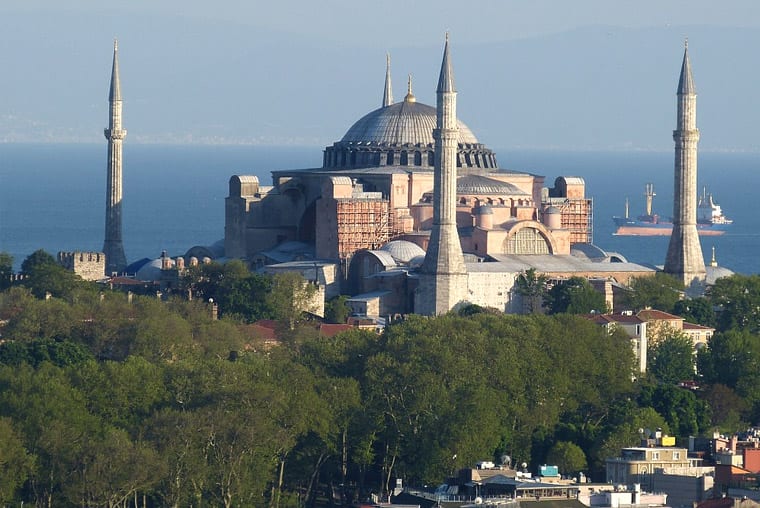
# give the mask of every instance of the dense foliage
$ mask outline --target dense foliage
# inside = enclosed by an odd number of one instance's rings
[[[387,492],[396,477],[408,484],[436,484],[458,468],[507,455],[534,468],[549,461],[562,465],[565,474],[583,472],[599,479],[605,459],[638,442],[638,428],[658,428],[679,436],[701,434],[713,426],[744,425],[758,413],[760,397],[760,348],[751,327],[720,332],[698,356],[705,387],[701,393],[679,388],[672,381],[684,375],[682,344],[675,339],[655,353],[655,373],[636,380],[630,340],[619,330],[610,333],[588,320],[568,314],[515,316],[475,310],[434,318],[412,316],[387,328],[383,334],[356,330],[326,339],[308,331],[292,298],[305,298],[298,280],[260,278],[233,264],[200,269],[190,282],[203,299],[164,301],[109,292],[100,293],[79,280],[65,282],[61,295],[46,299],[31,287],[13,286],[0,293],[0,455],[0,505],[20,501],[38,506],[312,506],[318,497],[339,494],[349,501],[372,492]],[[260,349],[241,323],[261,316],[279,318],[288,340],[278,348]],[[212,320],[207,298],[219,301],[221,314],[233,319]],[[39,267],[51,266],[38,254]]]

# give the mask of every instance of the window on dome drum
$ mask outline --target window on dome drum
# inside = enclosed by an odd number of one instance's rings
[[[393,165],[394,159],[394,154],[393,150],[390,150],[387,154],[386,166],[387,165]]]
[[[404,166],[408,165],[408,152],[404,151],[401,151],[400,154],[400,164]]]
[[[421,152],[417,151],[415,151],[414,156],[414,165],[417,166],[421,166],[422,164],[422,156]]]
[[[435,162],[434,156],[434,152],[430,151],[429,153],[428,151],[428,166],[434,166]]]

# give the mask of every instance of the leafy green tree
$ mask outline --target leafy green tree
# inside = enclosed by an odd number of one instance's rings
[[[677,301],[674,306],[673,313],[682,317],[688,322],[699,324],[699,325],[712,327],[716,326],[716,316],[711,303],[706,297],[699,297],[697,298],[689,298]]]
[[[221,316],[237,316],[242,319],[249,322],[273,317],[274,311],[269,304],[268,295],[272,289],[272,280],[270,276],[250,273],[245,263],[240,260],[231,260],[225,264],[213,263],[203,264],[189,269],[184,279],[184,284],[191,289],[195,297],[207,302],[211,299],[219,306]]]
[[[19,489],[27,480],[35,470],[35,457],[27,452],[24,446],[22,435],[14,430],[11,418],[0,417],[0,504],[4,505],[9,504],[16,499],[16,494]]]
[[[21,268],[22,273],[25,277],[22,282],[24,286],[28,287],[37,298],[43,298],[48,293],[56,297],[69,297],[77,290],[88,286],[78,275],[67,270],[57,263],[54,257],[43,250],[37,250],[26,258],[22,263]]]
[[[697,358],[698,370],[707,384],[723,384],[737,391],[741,396],[746,397],[760,385],[760,342],[756,336],[745,329],[728,331],[714,334],[708,343],[707,347],[699,351]]]
[[[548,278],[543,274],[538,274],[533,267],[519,274],[516,280],[516,288],[517,292],[523,299],[523,307],[526,312],[532,314],[541,310],[543,301],[547,291],[547,284]]]
[[[33,275],[36,270],[46,266],[57,265],[55,258],[44,250],[40,249],[31,254],[22,262],[21,269],[21,273],[24,275],[29,276]]]
[[[346,323],[351,311],[347,304],[347,297],[342,295],[332,299],[325,303],[325,320],[329,323]]]
[[[672,312],[676,303],[681,299],[684,288],[683,284],[679,280],[672,276],[663,272],[656,272],[654,276],[634,277],[629,285],[630,290],[626,295],[625,302],[625,306],[629,309],[637,311],[648,307],[657,309],[667,312]]]
[[[744,399],[737,394],[734,390],[722,384],[714,384],[705,388],[703,394],[703,399],[711,409],[711,424],[726,432],[733,432],[737,429],[744,428],[750,426],[747,416],[748,406]]]
[[[594,447],[591,453],[596,470],[603,470],[606,459],[620,456],[621,449],[627,447],[640,446],[643,436],[639,431],[648,429],[652,430],[661,429],[664,434],[670,434],[670,429],[666,420],[653,407],[638,407],[633,405],[624,409],[621,414],[617,415],[613,423],[604,435],[600,437],[598,444]]]
[[[579,446],[571,442],[559,441],[552,447],[547,456],[546,461],[549,464],[558,466],[559,470],[561,474],[575,474],[582,471],[587,470],[588,465],[585,453]]]
[[[13,274],[13,258],[9,253],[0,251],[0,291],[4,291],[11,286],[11,278]]]
[[[672,431],[678,436],[684,437],[691,435],[696,435],[707,430],[710,422],[709,408],[703,400],[698,399],[692,391],[676,386],[660,383],[656,384],[647,384],[643,385],[638,397],[638,402],[641,407],[651,407],[664,417]]]
[[[548,291],[544,302],[550,314],[568,313],[569,314],[586,314],[594,311],[601,312],[605,312],[607,307],[604,295],[595,290],[587,280],[581,277],[572,277],[555,285]]]
[[[694,351],[691,339],[683,333],[675,330],[669,330],[655,342],[649,346],[647,354],[647,370],[659,382],[670,384],[676,384],[681,381],[695,379],[695,360]]]
[[[729,277],[720,278],[708,289],[708,298],[711,303],[718,308],[717,327],[719,331],[738,330],[747,330],[752,333],[760,333],[760,275],[742,275],[736,274]]]
[[[306,281],[301,274],[293,272],[285,272],[274,275],[271,291],[268,296],[268,301],[275,314],[276,318],[284,324],[287,330],[294,330],[297,323],[303,320],[305,313],[315,311],[315,299],[318,295],[316,286]]]
[[[82,345],[69,340],[57,341],[43,339],[30,342],[12,341],[0,343],[0,364],[17,366],[24,362],[36,367],[45,361],[50,362],[60,367],[78,364],[93,358],[90,351]]]

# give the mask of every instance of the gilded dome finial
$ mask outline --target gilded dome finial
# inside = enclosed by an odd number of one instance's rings
[[[416,102],[416,97],[413,95],[412,90],[412,76],[410,73],[408,76],[408,91],[406,96],[405,97],[405,102]]]

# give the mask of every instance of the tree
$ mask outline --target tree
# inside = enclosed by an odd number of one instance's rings
[[[319,297],[316,286],[306,281],[300,273],[292,272],[285,272],[274,275],[271,291],[268,297],[268,301],[278,320],[285,325],[287,330],[293,331],[296,325],[303,317],[305,312],[314,312],[316,308],[315,298]]]
[[[351,311],[347,304],[347,297],[342,295],[329,300],[325,305],[325,320],[329,323],[346,323],[350,315]]]
[[[677,301],[674,306],[673,313],[682,317],[688,322],[695,323],[703,326],[714,327],[716,324],[716,316],[712,305],[708,299],[704,297],[690,298]]]
[[[683,283],[674,277],[663,272],[656,272],[653,276],[637,277],[632,279],[629,285],[630,291],[626,293],[625,304],[629,309],[637,311],[648,307],[659,309],[666,312],[672,312],[675,304],[679,301],[683,293],[684,289]]]
[[[651,407],[664,417],[672,431],[678,436],[685,437],[691,435],[696,435],[708,429],[710,419],[709,408],[703,400],[698,399],[692,391],[676,386],[660,383],[656,384],[646,384],[642,386],[638,399],[639,405],[643,407]]]
[[[21,269],[24,277],[22,284],[30,289],[37,298],[43,298],[48,293],[56,297],[68,297],[76,290],[87,286],[79,276],[67,270],[57,263],[55,259],[45,251],[40,249],[28,256],[22,263]]]
[[[707,346],[698,352],[697,360],[698,370],[707,384],[722,384],[736,390],[738,394],[744,397],[752,395],[760,398],[760,346],[760,342],[757,337],[745,329],[717,333],[712,336]]]
[[[654,409],[650,407],[642,407],[632,406],[627,408],[620,414],[609,428],[604,436],[599,439],[599,443],[594,448],[592,454],[596,470],[603,468],[606,459],[620,456],[621,449],[626,447],[639,446],[643,437],[639,430],[649,430],[661,429],[664,434],[670,434],[670,429],[665,419]]]
[[[13,257],[9,254],[5,252],[0,251],[0,291],[3,291],[11,286],[11,278],[13,274]]]
[[[4,506],[14,500],[17,491],[26,481],[33,472],[35,467],[35,457],[27,452],[23,443],[22,436],[14,430],[11,418],[0,417],[0,503]]]
[[[605,312],[607,307],[604,295],[595,290],[585,278],[579,277],[572,277],[554,285],[548,292],[544,302],[550,314],[566,313],[571,314],[586,314],[594,311],[599,312]]]
[[[46,266],[57,265],[55,258],[44,250],[39,248],[38,250],[29,255],[22,263],[21,268],[21,273],[26,276],[31,276],[38,269]]]
[[[691,339],[683,333],[675,330],[669,330],[662,333],[657,341],[650,342],[647,354],[647,371],[660,382],[670,384],[676,384],[681,381],[690,380],[695,377],[695,368],[694,351]]]
[[[574,474],[586,470],[588,466],[586,456],[583,450],[575,443],[563,441],[559,441],[552,447],[547,456],[546,460],[547,464],[558,466],[560,473],[565,475],[570,474]]]
[[[523,309],[528,313],[535,313],[541,310],[543,300],[546,294],[547,290],[546,286],[548,279],[544,274],[538,274],[534,268],[531,268],[518,275],[516,282],[517,293],[523,298]]]
[[[749,276],[736,274],[729,277],[719,278],[708,291],[708,300],[718,308],[717,328],[721,331],[726,331],[734,329],[748,330],[752,333],[760,333],[760,275],[753,275]]]
[[[722,384],[713,384],[704,389],[703,400],[708,404],[711,409],[711,424],[723,430],[727,433],[733,432],[738,429],[750,426],[746,414],[748,407],[745,401],[730,388]]]

